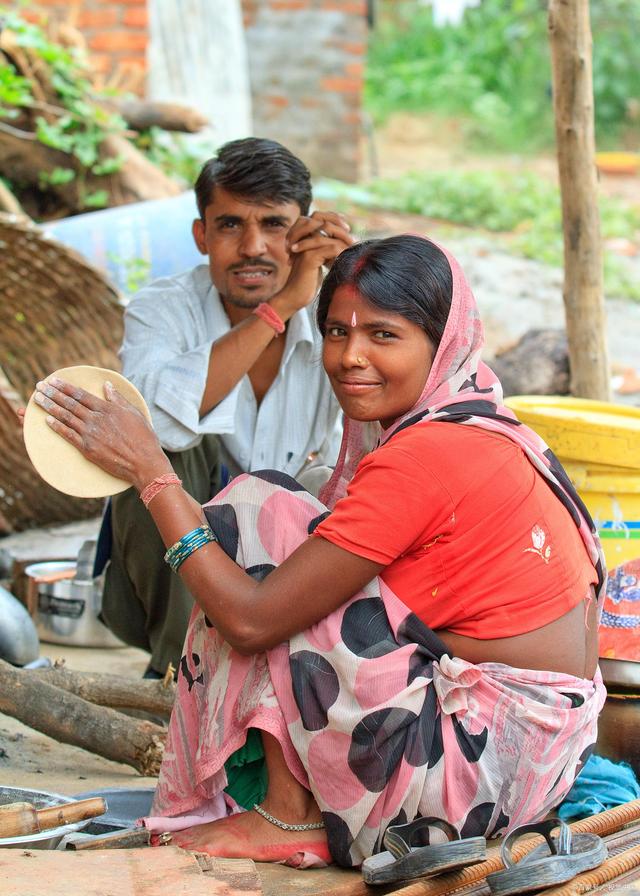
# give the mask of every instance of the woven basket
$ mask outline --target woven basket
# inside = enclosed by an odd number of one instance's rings
[[[49,238],[28,220],[0,213],[0,446],[0,534],[99,515],[103,500],[84,500],[66,496],[45,483],[35,471],[27,455],[15,412],[17,407],[26,405],[37,381],[59,368],[79,364],[88,364],[119,370],[117,352],[122,336],[122,309],[116,289],[77,253]]]

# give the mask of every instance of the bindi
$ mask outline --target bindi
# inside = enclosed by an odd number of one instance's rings
[[[356,327],[357,323],[357,318],[355,310],[354,310],[352,314],[351,323],[351,328]]]

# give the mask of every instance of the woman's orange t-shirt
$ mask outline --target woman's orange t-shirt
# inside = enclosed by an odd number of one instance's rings
[[[432,421],[397,432],[388,442],[362,459],[344,497],[313,533],[350,552],[385,565],[380,577],[427,626],[481,639],[508,637],[534,630],[559,618],[582,600],[597,577],[578,531],[567,510],[527,459],[521,448],[507,437],[467,425]]]

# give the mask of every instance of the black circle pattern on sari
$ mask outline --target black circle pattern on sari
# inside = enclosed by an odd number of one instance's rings
[[[318,731],[326,728],[328,721],[328,711],[337,699],[340,688],[338,676],[331,664],[323,657],[312,651],[302,650],[290,655],[289,661],[294,695],[304,728],[309,731]]]

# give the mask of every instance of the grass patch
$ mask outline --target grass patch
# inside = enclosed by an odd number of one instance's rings
[[[467,9],[460,25],[435,26],[431,8],[412,0],[378,0],[378,19],[370,41],[366,71],[365,103],[375,121],[381,122],[394,112],[434,113],[459,119],[467,142],[478,149],[532,152],[551,146],[554,140],[550,53],[547,29],[547,1],[535,0],[485,0],[477,7]],[[593,77],[597,138],[601,148],[615,145],[617,141],[639,137],[640,68],[637,64],[637,37],[640,32],[640,3],[636,0],[590,0],[593,47]]]
[[[391,179],[377,179],[362,187],[354,187],[334,181],[324,181],[316,190],[316,195],[346,200],[357,206],[416,214],[464,226],[500,234],[500,248],[553,266],[563,266],[562,222],[559,191],[553,184],[529,172],[517,174],[501,171],[459,172],[414,173]],[[640,232],[640,210],[614,199],[602,197],[600,201],[601,231],[604,240],[619,238],[637,239]],[[604,276],[606,296],[640,301],[640,283],[625,259],[605,252]]]

